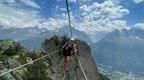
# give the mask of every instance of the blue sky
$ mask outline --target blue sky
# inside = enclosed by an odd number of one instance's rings
[[[140,22],[144,22],[144,2],[139,3],[135,3],[131,0],[126,0],[128,1],[123,0],[121,3],[121,5],[122,5],[130,11],[129,15],[125,16],[124,19],[126,19],[129,25],[133,25]]]
[[[129,0],[121,0],[120,4],[117,5],[122,5],[122,6],[130,11],[130,13],[122,18],[126,20],[128,21],[126,22],[130,25],[133,25],[139,22],[144,22],[144,2],[138,3],[133,2],[135,1]],[[36,0],[36,3],[41,7],[40,11],[43,16],[47,17],[52,16],[56,16],[53,14],[57,14],[61,12],[60,11],[52,10],[57,6],[65,8],[65,0],[61,1],[51,0],[46,0],[40,1],[42,0]],[[80,3],[78,1],[75,3],[71,3],[70,6],[71,7],[73,12],[76,12],[73,14],[76,14],[75,17],[77,14],[77,12],[79,12]],[[106,0],[93,0],[95,1],[91,1],[91,3],[94,2],[102,3]],[[89,3],[84,3],[87,4]]]
[[[68,0],[70,5],[70,9],[71,13],[72,23],[75,27],[77,29],[81,31],[83,31],[89,34],[92,34],[99,31],[107,32],[111,32],[115,29],[121,29],[131,27],[136,27],[136,26],[144,29],[144,4],[144,0]],[[60,28],[67,25],[67,18],[66,11],[65,0],[2,0],[4,1],[0,1],[0,25],[2,25],[8,28],[13,27],[25,28],[26,27],[33,27],[37,26],[41,28],[46,28],[50,30],[54,30],[58,28]]]

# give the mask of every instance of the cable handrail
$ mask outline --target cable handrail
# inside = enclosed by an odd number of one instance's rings
[[[88,79],[86,75],[86,72],[85,72],[80,59],[78,55],[77,54],[78,61],[81,69],[84,76],[85,80],[89,80]]]
[[[32,65],[31,64],[40,60],[47,57],[59,52],[60,51],[65,47],[67,43],[65,44],[64,45],[62,48],[51,53],[41,57],[29,62],[24,64],[20,66],[9,70],[5,72],[0,74],[0,77],[11,72],[15,71],[28,65]]]
[[[36,59],[22,65],[21,65],[18,67],[11,69],[10,69],[7,71],[0,74],[0,77],[11,72],[15,71],[28,65],[32,65],[31,64],[40,60],[47,57],[57,53],[61,51],[62,49],[63,51],[63,48],[67,45],[69,41],[67,41],[62,47],[62,48],[51,53]]]
[[[68,0],[65,0],[66,4],[67,13],[69,25],[70,29],[71,37],[73,36],[72,26],[71,21],[71,19],[69,7]]]

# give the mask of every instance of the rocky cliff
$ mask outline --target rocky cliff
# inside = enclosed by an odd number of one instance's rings
[[[64,43],[69,40],[65,37],[61,37],[55,36],[50,39],[46,39],[42,44],[42,48],[38,50],[34,51],[29,51],[31,50],[26,49],[20,45],[20,44],[10,40],[1,40],[0,43],[0,74],[14,68],[22,65],[26,63],[31,61],[55,51],[61,48]],[[11,72],[2,76],[0,76],[0,80],[62,80],[64,76],[64,72],[63,68],[64,64],[64,60],[63,51],[60,51],[53,55],[40,60],[36,62],[30,64],[24,67],[13,72]],[[78,40],[79,56],[82,62],[82,65],[86,74],[88,78],[88,80],[104,80],[104,79],[100,77],[94,61],[92,57],[91,56],[91,52],[90,48],[85,42]],[[77,78],[80,80],[84,80],[84,77],[80,68],[79,67],[76,71],[74,68],[74,59],[75,58],[71,57],[71,62],[69,70],[70,78],[70,80],[77,80]]]
[[[84,42],[79,40],[77,40],[78,46],[79,55],[82,62],[82,67],[83,65],[84,70],[86,73],[87,78],[90,80],[99,80],[98,69],[97,71],[96,65],[91,55],[91,50],[89,46]],[[64,74],[62,73],[64,73],[63,68],[64,57],[63,57],[62,53],[57,53],[59,54],[56,54],[50,57],[52,61],[53,65],[52,68],[55,69],[56,73],[55,71],[55,74],[57,78],[58,79],[62,78]],[[67,38],[65,42],[62,38],[63,37],[55,37],[57,36],[54,37],[50,40],[46,40],[45,43],[43,43],[44,46],[43,47],[46,51],[48,53],[52,52],[61,48],[61,45],[66,44],[64,43],[68,40]],[[71,80],[76,80],[76,76],[78,76],[79,80],[85,80],[83,75],[81,69],[78,69],[75,73],[74,66],[75,68],[74,63],[75,62],[72,55],[71,59],[70,76]]]

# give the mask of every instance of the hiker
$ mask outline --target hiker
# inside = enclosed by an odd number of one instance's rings
[[[76,40],[73,40],[73,50],[75,62],[75,66],[76,64],[75,68],[76,70],[79,66],[78,65],[77,53],[78,55],[78,48]]]
[[[68,69],[70,64],[70,57],[72,54],[73,53],[74,54],[76,66],[78,65],[77,54],[78,50],[77,49],[76,41],[73,37],[70,42],[68,44],[66,48],[65,55],[65,60],[64,69],[66,72],[70,69]]]

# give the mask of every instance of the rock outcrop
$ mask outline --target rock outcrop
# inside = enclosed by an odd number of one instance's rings
[[[50,39],[46,39],[42,44],[42,48],[36,51],[31,51],[22,47],[19,43],[19,46],[18,43],[9,41],[0,41],[0,74],[9,70],[13,69],[26,63],[41,57],[45,55],[47,55],[53,52],[62,48],[62,44],[63,46],[68,40],[69,39],[65,37],[55,36]],[[64,77],[64,61],[63,50],[61,51],[56,53],[50,56],[33,63],[30,64],[24,67],[13,72],[11,72],[2,76],[0,76],[0,80],[62,80]],[[97,69],[96,65],[91,55],[91,50],[89,46],[85,42],[78,40],[77,39],[79,51],[79,56],[81,60],[84,70],[88,79],[89,80],[103,80],[100,76]],[[77,80],[78,77],[79,79],[80,80],[84,80],[84,77],[80,68],[79,67],[76,71],[75,68],[75,61],[72,55],[71,60],[71,61],[69,69],[70,80]],[[14,52],[11,54],[9,54],[9,50]]]
[[[96,69],[96,65],[91,55],[91,50],[89,46],[89,45],[82,41],[78,40],[77,39],[78,47],[79,57],[80,57],[82,64],[83,67],[85,72],[88,79],[89,80],[98,80],[100,79],[97,68]],[[55,74],[56,80],[62,79],[64,74],[63,68],[64,62],[64,58],[63,53],[58,53],[53,55],[49,58],[52,60],[52,68],[55,72]],[[65,38],[61,37],[58,37],[56,36],[54,37],[50,40],[45,40],[44,44],[43,42],[43,47],[47,54],[52,52],[61,48],[62,44],[66,44],[64,43],[68,40],[66,38],[65,42],[63,39]],[[70,71],[69,70],[70,76],[70,80],[76,80],[76,76],[78,76],[79,80],[85,80],[84,77],[80,68],[76,71],[74,69],[75,65],[75,61],[73,57],[74,56],[71,56]]]

